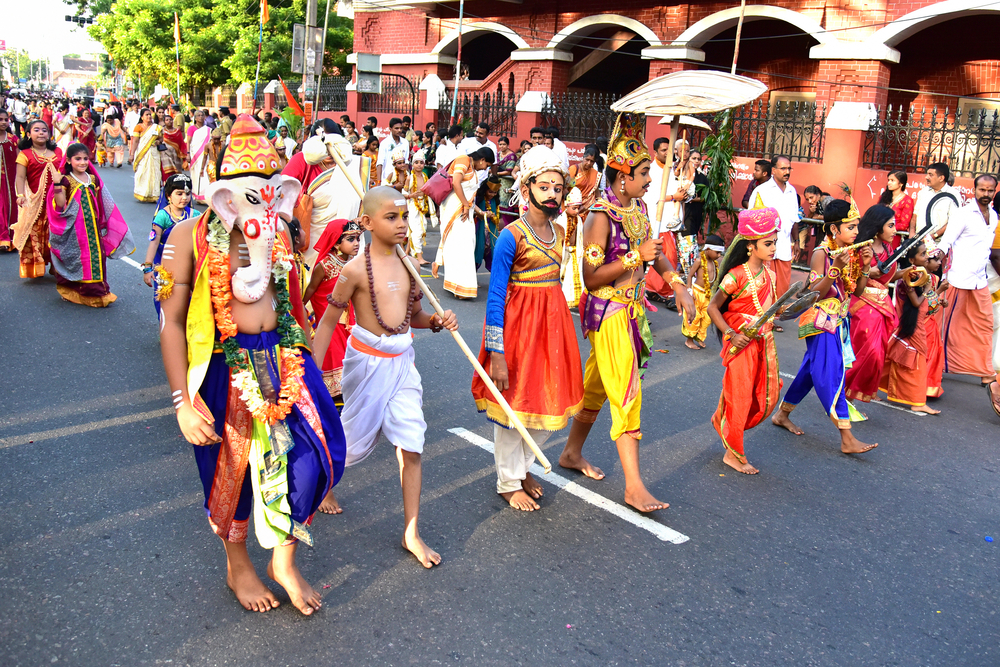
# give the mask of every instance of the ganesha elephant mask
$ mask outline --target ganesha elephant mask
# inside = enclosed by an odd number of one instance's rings
[[[244,303],[254,303],[264,296],[270,280],[272,267],[272,252],[281,215],[291,217],[293,208],[301,188],[299,180],[278,173],[268,177],[250,175],[218,180],[209,185],[206,193],[212,209],[222,222],[228,233],[235,227],[242,232],[248,250],[250,265],[237,270],[232,277],[232,290],[235,298]]]

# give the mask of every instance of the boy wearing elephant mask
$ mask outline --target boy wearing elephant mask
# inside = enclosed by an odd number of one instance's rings
[[[305,581],[294,560],[298,540],[313,544],[309,528],[316,508],[344,471],[345,443],[339,416],[311,354],[302,327],[301,293],[292,258],[292,242],[279,215],[289,216],[300,188],[299,182],[280,173],[280,159],[262,127],[247,115],[239,116],[218,162],[218,179],[206,188],[210,209],[197,218],[178,223],[164,250],[158,293],[161,304],[161,348],[180,429],[192,445],[205,493],[205,508],[213,531],[223,540],[227,556],[227,582],[245,609],[263,612],[278,606],[279,601],[258,576],[246,550],[249,515],[253,511],[255,532],[262,546],[274,550],[267,575],[285,589],[294,606],[308,616],[321,606],[320,594]]]

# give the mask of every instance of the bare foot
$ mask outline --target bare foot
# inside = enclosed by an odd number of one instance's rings
[[[538,503],[524,490],[518,490],[516,491],[503,493],[499,494],[514,508],[523,511],[533,511],[541,509]]]
[[[727,449],[723,459],[724,464],[728,465],[739,472],[750,475],[754,475],[759,473],[760,471],[745,461],[741,461],[735,454]]]
[[[580,455],[571,455],[564,451],[560,456],[558,462],[559,466],[568,469],[577,470],[587,477],[597,480],[603,479],[605,475],[600,469],[590,463]]]
[[[912,412],[929,414],[930,415],[939,415],[941,411],[933,409],[925,404],[921,406],[911,406],[910,409]]]
[[[670,504],[659,501],[643,487],[639,489],[634,491],[626,490],[625,497],[625,503],[640,512],[646,513],[654,511],[668,508]]]
[[[700,349],[706,349],[706,345],[704,341],[697,341],[698,345]]]
[[[431,274],[434,279],[438,279],[438,272],[439,266],[436,262],[431,264]]]
[[[319,511],[328,514],[339,514],[343,512],[333,493],[332,488],[326,495],[318,508]]]
[[[431,263],[429,261],[422,258],[421,258],[419,259],[418,260],[418,264],[419,266],[423,266]]]
[[[773,331],[778,333],[782,333],[784,330],[781,326],[777,325],[773,326]]]
[[[842,445],[841,448],[843,453],[848,454],[857,454],[869,451],[877,447],[879,443],[870,444],[864,443],[856,439],[848,428],[847,430],[841,430]]]
[[[247,610],[262,612],[278,607],[280,603],[271,590],[266,587],[255,571],[252,565],[246,566],[236,566],[229,564],[227,568],[227,584],[236,596],[240,604]]]
[[[284,588],[294,606],[305,615],[311,615],[322,606],[321,595],[306,582],[294,561],[276,567],[273,557],[266,570],[269,577]]]
[[[772,418],[771,420],[774,425],[784,428],[796,435],[803,435],[804,431],[795,425],[790,419],[789,413],[779,410]]]
[[[441,563],[441,556],[427,545],[423,541],[418,534],[411,536],[404,535],[402,546],[413,554],[424,567],[429,569],[436,565]]]
[[[530,473],[526,473],[526,477],[522,482],[522,487],[525,492],[534,499],[538,499],[542,497],[544,492],[542,486],[534,478]]]
[[[701,348],[695,341],[689,338],[686,338],[684,344],[689,349],[696,350],[700,350]]]

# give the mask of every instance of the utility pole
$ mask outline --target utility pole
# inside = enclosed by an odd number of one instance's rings
[[[318,118],[320,107],[320,95],[323,71],[322,64],[325,59],[325,46],[327,34],[330,8],[330,0],[326,0],[326,5],[322,38],[321,55],[321,67],[318,73],[314,103],[314,112]]]
[[[450,116],[450,124],[454,124],[454,120],[456,111],[457,99],[459,92],[459,83],[461,67],[462,35],[464,12],[464,0],[460,0],[459,20],[458,29],[458,42],[457,59],[455,73],[455,79]]]
[[[304,103],[309,97],[309,93],[312,89],[313,75],[310,71],[310,60],[309,56],[312,33],[312,28],[317,24],[318,0],[307,0],[305,35],[303,45],[303,78],[302,83],[303,93],[301,98]]]

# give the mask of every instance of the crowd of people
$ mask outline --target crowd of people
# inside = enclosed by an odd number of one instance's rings
[[[857,440],[851,426],[868,418],[853,404],[874,401],[880,392],[915,411],[936,414],[926,400],[941,396],[943,372],[977,376],[1000,416],[998,324],[1000,249],[993,175],[976,177],[974,198],[964,205],[943,163],[929,165],[926,188],[910,199],[902,172],[891,173],[881,202],[865,210],[810,186],[800,201],[786,156],[759,162],[730,240],[704,231],[702,154],[683,140],[658,139],[647,149],[643,116],[620,113],[611,136],[587,145],[575,161],[555,128],[532,128],[529,141],[491,140],[490,126],[412,129],[409,118],[390,119],[388,136],[378,139],[372,119],[358,131],[349,117],[319,120],[297,132],[272,113],[234,115],[135,103],[109,106],[99,119],[79,107],[72,138],[65,114],[11,128],[9,111],[0,110],[0,176],[4,224],[17,219],[7,246],[18,249],[23,279],[54,273],[63,299],[97,307],[112,303],[104,261],[133,251],[135,244],[96,167],[121,168],[127,150],[138,201],[157,202],[142,270],[157,308],[165,369],[180,429],[194,449],[210,525],[226,546],[228,584],[245,608],[266,612],[279,602],[258,576],[245,547],[251,512],[260,544],[274,551],[267,571],[305,615],[321,607],[320,597],[294,565],[298,541],[311,543],[314,514],[341,512],[333,491],[345,468],[365,460],[383,434],[397,450],[403,498],[403,545],[428,569],[442,560],[418,533],[424,423],[411,328],[458,329],[452,311],[422,309],[421,264],[458,299],[476,299],[480,265],[491,272],[478,360],[488,377],[472,376],[471,399],[493,425],[497,493],[517,510],[538,510],[544,489],[528,472],[539,446],[556,431],[571,426],[558,464],[596,480],[605,476],[582,452],[605,402],[625,478],[624,503],[642,513],[669,507],[645,487],[640,470],[642,380],[653,345],[647,313],[655,301],[672,303],[683,317],[682,332],[691,351],[703,350],[712,323],[722,344],[723,387],[712,421],[723,443],[723,464],[748,475],[759,472],[746,458],[744,433],[765,420],[801,435],[790,413],[813,389],[839,434],[841,452],[860,455],[878,446]],[[806,350],[796,377],[782,397],[774,332],[782,314],[795,315]],[[794,233],[801,254],[813,228],[798,228],[806,208],[821,219],[804,289],[791,289]],[[424,257],[427,230],[438,226],[441,238],[433,260]],[[945,192],[957,205],[942,221],[931,202]],[[572,310],[591,349],[582,357]],[[900,244],[899,224],[914,236]]]

